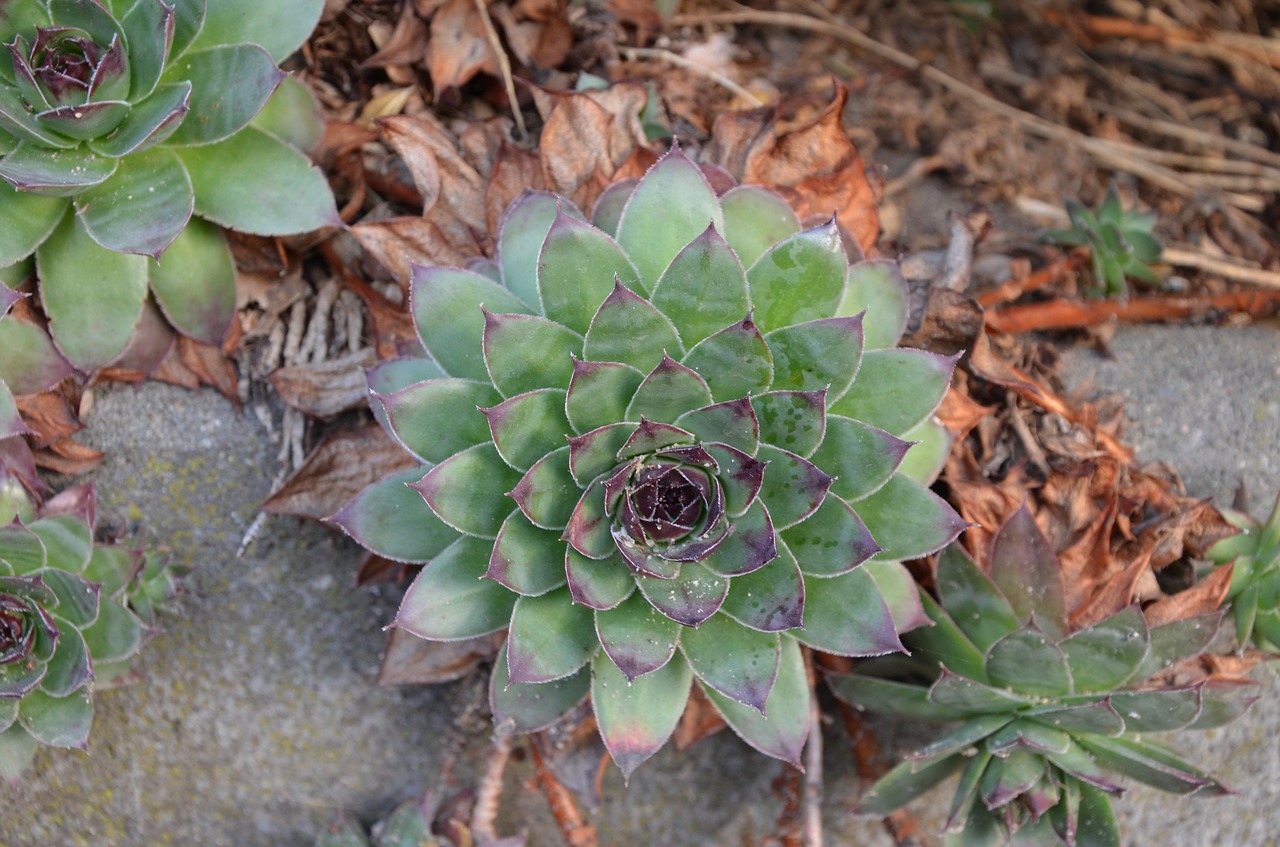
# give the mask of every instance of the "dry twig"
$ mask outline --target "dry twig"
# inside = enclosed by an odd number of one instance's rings
[[[496,733],[493,738],[491,750],[487,759],[484,772],[477,785],[474,807],[470,824],[470,831],[477,840],[497,840],[495,823],[500,803],[506,766],[509,759],[513,744],[512,735],[508,733]]]
[[[668,50],[653,48],[627,48],[622,51],[627,61],[635,61],[639,59],[657,59],[700,75],[723,87],[745,102],[763,105],[763,101],[753,92],[714,70]]]
[[[1113,321],[1144,322],[1187,319],[1217,311],[1225,311],[1255,316],[1273,313],[1280,307],[1280,287],[1263,291],[1235,291],[1201,297],[1173,296],[1158,296],[1117,300],[1095,300],[1080,302],[1058,300],[1015,306],[986,313],[986,329],[993,333],[1019,333],[1044,330],[1057,330],[1089,327]]]

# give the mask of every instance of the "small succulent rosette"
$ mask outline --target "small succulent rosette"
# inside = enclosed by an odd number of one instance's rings
[[[319,136],[319,115],[304,85],[287,77],[276,64],[301,44],[319,17],[322,0],[227,0],[168,3],[155,0],[0,0],[0,201],[0,268],[36,266],[41,300],[57,350],[78,370],[90,372],[113,362],[124,353],[140,321],[164,321],[198,341],[217,345],[227,329],[234,307],[234,265],[218,226],[264,235],[304,232],[338,222],[328,183],[293,144],[309,146]],[[20,362],[52,354],[11,324],[0,335],[0,376],[21,394],[33,378]],[[150,292],[163,317],[147,301]]]
[[[1125,210],[1113,185],[1096,212],[1074,202],[1067,203],[1067,210],[1072,225],[1070,229],[1049,230],[1042,235],[1042,240],[1067,246],[1089,246],[1093,283],[1088,292],[1095,296],[1125,296],[1128,292],[1127,277],[1153,285],[1161,283],[1161,276],[1150,266],[1160,260],[1162,246],[1153,233],[1158,218],[1154,213]]]
[[[1123,791],[1116,779],[1126,777],[1175,794],[1220,794],[1230,790],[1151,737],[1150,733],[1214,728],[1233,720],[1251,703],[1205,681],[1181,686],[1165,684],[1170,669],[1203,653],[1219,627],[1222,613],[1194,616],[1150,628],[1136,605],[1088,626],[1069,626],[1058,560],[1026,508],[1015,513],[995,540],[986,572],[954,544],[940,555],[936,572],[939,602],[922,591],[923,604],[934,626],[915,630],[906,638],[916,664],[910,669],[872,660],[853,675],[832,679],[836,695],[861,707],[903,717],[953,722],[958,726],[887,773],[860,801],[857,812],[885,816],[958,773],[959,779],[946,823],[948,845],[1121,845],[1110,799]]]
[[[36,511],[16,477],[9,475],[0,462],[0,778],[16,781],[41,745],[85,750],[92,717],[92,693],[133,678],[128,664],[153,631],[157,613],[177,594],[179,574],[160,556],[114,545],[95,544],[92,533],[94,500],[88,487],[67,490]],[[0,440],[19,422],[15,411],[5,412],[8,391],[0,382]]]
[[[1239,529],[1240,533],[1217,543],[1209,551],[1208,558],[1219,566],[1234,563],[1226,603],[1234,620],[1238,642],[1242,646],[1252,645],[1272,653],[1280,653],[1280,496],[1265,524],[1242,512],[1230,511],[1223,513],[1227,520]]]
[[[391,360],[369,374],[375,411],[401,443],[425,464],[371,485],[333,519],[360,543],[387,558],[424,564],[393,625],[423,638],[449,641],[508,631],[491,680],[492,708],[498,726],[520,732],[546,727],[589,697],[605,745],[626,775],[666,743],[696,682],[740,737],[764,753],[795,763],[808,733],[811,695],[800,645],[843,655],[866,656],[901,650],[899,631],[925,622],[910,577],[898,561],[934,551],[954,539],[965,523],[925,485],[950,447],[946,433],[931,417],[948,387],[954,359],[895,347],[905,324],[904,287],[892,262],[849,263],[835,222],[804,230],[781,197],[755,186],[737,186],[717,196],[700,167],[675,148],[638,181],[618,182],[603,193],[589,223],[568,199],[527,191],[504,214],[494,259],[477,259],[469,269],[418,267],[409,300],[427,358]]]

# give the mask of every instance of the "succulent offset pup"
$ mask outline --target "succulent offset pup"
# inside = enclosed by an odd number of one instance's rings
[[[1240,534],[1219,542],[1209,551],[1208,558],[1219,565],[1234,564],[1226,599],[1234,619],[1238,643],[1243,647],[1250,644],[1273,653],[1280,653],[1280,495],[1265,525],[1242,512],[1230,511],[1225,513],[1226,519],[1241,530]]]
[[[1217,727],[1237,718],[1251,700],[1230,698],[1213,684],[1173,685],[1155,677],[1203,653],[1218,628],[1222,613],[1195,616],[1149,628],[1141,610],[1134,605],[1089,626],[1069,626],[1058,560],[1025,507],[1013,516],[995,539],[989,570],[982,570],[955,544],[940,555],[936,574],[940,604],[922,592],[925,609],[935,626],[916,630],[906,638],[923,677],[908,681],[876,676],[875,660],[855,675],[833,680],[836,695],[862,707],[906,717],[960,723],[952,732],[909,757],[875,784],[859,804],[857,812],[887,816],[954,774],[961,774],[946,825],[949,845],[1042,844],[1108,846],[1121,844],[1109,797],[1122,793],[1115,776],[1128,777],[1169,792],[1219,794],[1230,790],[1150,737],[1147,733]]]
[[[79,370],[89,372],[111,363],[125,350],[143,313],[149,291],[171,325],[197,340],[215,344],[222,340],[234,308],[234,266],[217,226],[260,235],[299,233],[339,222],[326,180],[292,144],[313,144],[320,125],[315,105],[301,83],[288,79],[276,64],[303,43],[319,16],[322,0],[226,0],[167,3],[153,0],[0,0],[0,165],[0,269],[35,262],[42,304],[58,349]],[[0,361],[32,357],[34,341],[11,324],[0,336]],[[4,367],[0,374],[16,387],[22,375]]]
[[[1067,210],[1072,225],[1070,229],[1049,230],[1041,235],[1043,241],[1070,246],[1089,246],[1093,283],[1087,292],[1093,296],[1125,296],[1128,292],[1126,278],[1132,278],[1152,285],[1160,284],[1161,276],[1149,265],[1159,261],[1163,247],[1153,234],[1157,218],[1154,213],[1125,210],[1113,185],[1096,213],[1075,202],[1067,202]]]
[[[425,639],[452,640],[508,631],[490,685],[493,713],[499,727],[523,733],[548,726],[589,696],[606,747],[627,775],[671,736],[695,681],[742,739],[766,754],[796,763],[810,727],[810,692],[800,645],[853,657],[900,651],[899,631],[925,622],[910,576],[898,562],[938,549],[956,537],[964,522],[919,480],[932,477],[950,444],[931,416],[947,389],[954,360],[895,346],[905,325],[905,290],[893,264],[849,261],[835,221],[803,231],[788,204],[768,190],[740,185],[717,197],[700,168],[676,147],[638,181],[616,183],[601,196],[590,224],[566,198],[528,191],[505,212],[494,258],[474,261],[471,270],[418,266],[410,289],[413,317],[429,359],[392,360],[369,374],[375,411],[398,440],[425,464],[369,486],[333,519],[365,547],[394,560],[427,563],[404,599],[394,625]]]
[[[17,780],[40,746],[85,749],[92,719],[92,694],[129,678],[128,663],[152,634],[157,612],[176,595],[178,573],[157,555],[93,542],[94,500],[88,487],[62,492],[37,513],[17,480],[0,469],[0,779]],[[0,437],[19,424],[8,390],[0,382]]]

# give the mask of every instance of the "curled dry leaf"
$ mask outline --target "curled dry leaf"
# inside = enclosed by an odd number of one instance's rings
[[[373,349],[369,348],[356,353],[312,365],[278,368],[268,377],[283,402],[313,417],[328,418],[364,405],[368,396],[368,385],[365,375],[365,370],[376,363],[377,358]]]
[[[314,449],[301,466],[263,503],[264,512],[322,520],[334,514],[366,486],[396,471],[414,466],[416,462],[391,440],[375,421],[353,429],[338,430],[330,434]]]
[[[738,180],[768,186],[788,199],[801,217],[835,215],[865,253],[871,250],[879,233],[876,192],[867,177],[866,166],[842,126],[842,115],[849,92],[837,81],[832,102],[816,116],[801,125],[779,133],[779,112],[775,106],[726,113],[717,118],[712,128],[712,140],[703,153],[703,159],[722,166]]]
[[[429,642],[394,628],[389,631],[382,662],[376,682],[380,685],[409,685],[442,683],[462,678],[484,662],[493,661],[504,638],[504,633],[495,633],[479,638],[453,642]]]

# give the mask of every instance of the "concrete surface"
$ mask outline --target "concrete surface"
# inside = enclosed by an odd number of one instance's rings
[[[458,731],[456,716],[475,704],[476,686],[461,683],[427,689],[393,690],[371,688],[383,639],[379,627],[392,617],[396,599],[384,592],[347,590],[359,552],[320,527],[274,518],[242,560],[234,553],[273,472],[271,447],[261,427],[214,395],[149,385],[101,390],[84,440],[110,452],[96,476],[102,520],[134,526],[197,569],[185,610],[141,656],[146,683],[100,695],[89,755],[42,752],[21,788],[0,802],[0,847],[47,845],[241,847],[310,847],[314,833],[334,807],[346,807],[366,821],[431,785],[448,750],[462,750],[459,783],[470,780],[486,747],[483,733]],[[1181,470],[1189,491],[1227,503],[1239,478],[1247,480],[1260,511],[1280,484],[1280,341],[1275,330],[1161,328],[1123,329],[1114,339],[1110,362],[1084,349],[1068,353],[1065,371],[1074,385],[1092,378],[1102,389],[1125,392],[1135,424],[1130,437],[1144,459],[1169,461]],[[724,733],[683,754],[667,749],[640,769],[625,792],[615,771],[607,780],[601,823],[604,842],[618,846],[741,845],[770,831],[779,806],[769,787],[779,768]],[[1280,685],[1264,673],[1263,700],[1238,724],[1189,738],[1185,752],[1241,789],[1239,797],[1190,801],[1137,789],[1119,804],[1127,845],[1266,845],[1280,829],[1276,776],[1280,750]],[[877,823],[852,819],[844,811],[860,790],[839,732],[828,732],[826,825],[829,845],[890,845]],[[513,763],[500,825],[506,834],[528,828],[532,845],[559,844],[542,799],[520,787],[531,773],[528,763]],[[880,724],[886,738],[909,748],[930,730]],[[936,825],[944,794],[917,805],[926,825]]]

